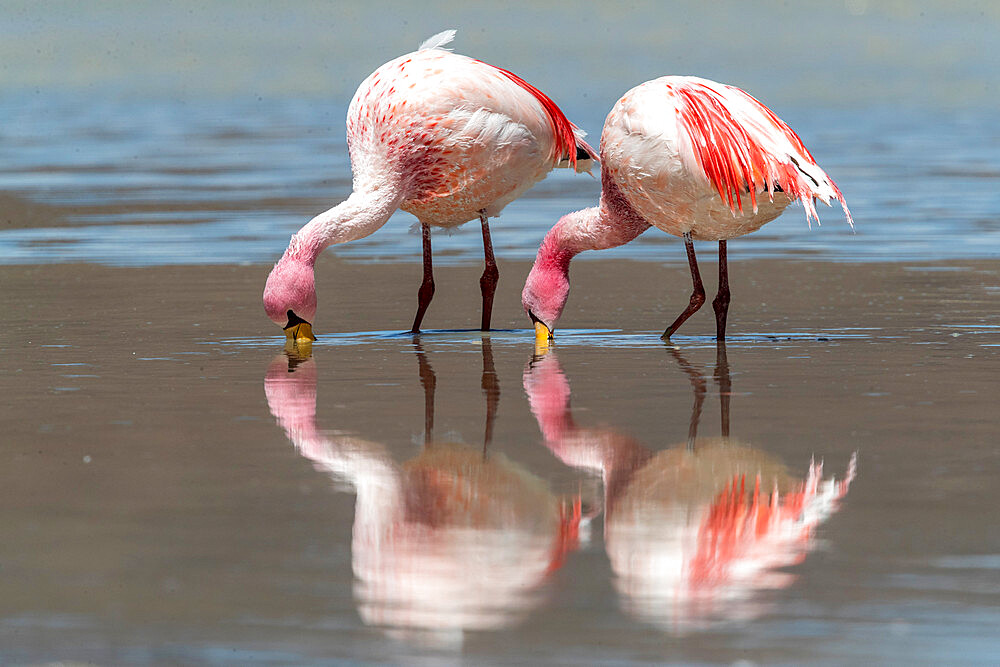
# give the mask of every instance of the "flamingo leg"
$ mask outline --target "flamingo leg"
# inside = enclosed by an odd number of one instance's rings
[[[697,434],[707,388],[705,379],[701,373],[685,359],[676,348],[671,347],[668,351],[674,357],[678,364],[690,380],[694,397],[690,418],[687,446],[687,451],[694,451]]]
[[[500,392],[500,386],[498,380],[493,357],[491,342],[488,337],[483,337],[482,342],[483,367],[481,385],[486,401],[486,416],[483,451],[485,458],[488,447],[491,443],[499,400]]]
[[[418,361],[420,382],[424,390],[425,410],[425,420],[424,443],[426,444],[433,439],[434,417],[434,400],[436,384],[436,376],[418,339],[414,337],[414,343]]]
[[[732,393],[732,387],[731,376],[728,363],[725,340],[719,339],[717,343],[717,358],[715,372],[715,379],[719,387],[720,402],[721,432],[723,438],[728,438],[730,434],[730,401]]]
[[[421,322],[433,296],[435,289],[433,276],[431,242],[429,225],[422,222],[423,266],[423,280],[418,292],[418,307],[410,333],[419,333]]]
[[[722,239],[719,243],[719,285],[718,292],[713,302],[713,307],[716,313],[717,335],[717,341],[724,342],[728,309],[730,302],[730,292],[728,278],[727,253],[726,241]]]
[[[484,271],[480,279],[483,303],[481,326],[481,331],[486,332],[491,329],[491,317],[493,302],[499,275],[498,269],[495,260],[486,211],[479,211],[481,221],[485,263]]]
[[[692,239],[690,233],[685,233],[683,236],[693,283],[693,289],[688,306],[666,330],[662,336],[663,340],[668,340],[673,333],[693,314],[704,304],[706,298],[705,292],[698,267]]]

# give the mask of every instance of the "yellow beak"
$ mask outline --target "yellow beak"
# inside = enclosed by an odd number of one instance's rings
[[[294,366],[311,358],[312,354],[312,341],[306,339],[296,340],[288,338],[285,343],[284,349],[289,360],[290,373],[294,370]]]
[[[317,340],[312,331],[311,324],[307,322],[301,322],[285,329],[286,337],[289,341],[313,341]]]
[[[549,344],[549,340],[553,338],[553,335],[551,331],[546,325],[539,321],[535,321],[535,342],[536,348],[547,348]]]

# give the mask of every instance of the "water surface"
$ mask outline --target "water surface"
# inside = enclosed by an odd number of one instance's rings
[[[511,328],[486,337],[466,330],[432,330],[416,339],[384,326],[400,315],[392,297],[352,315],[359,333],[323,334],[310,351],[286,354],[280,335],[238,336],[259,318],[252,288],[267,267],[131,269],[88,267],[5,269],[13,328],[3,346],[5,449],[10,477],[0,493],[7,539],[0,549],[0,654],[7,663],[74,660],[102,663],[227,662],[290,664],[325,662],[578,662],[983,663],[995,653],[997,637],[996,521],[983,510],[999,498],[994,406],[999,323],[983,284],[998,284],[997,270],[972,263],[945,272],[791,264],[814,273],[814,289],[762,311],[734,310],[734,334],[723,357],[711,339],[712,317],[697,315],[670,347],[656,337],[657,313],[637,311],[628,331],[615,327],[586,300],[571,300],[567,320],[594,320],[600,327],[559,329],[554,347],[540,355],[528,329]],[[582,271],[574,289],[586,289],[613,266],[627,284],[642,284],[643,264],[615,262]],[[745,263],[743,299],[761,303],[775,262]],[[351,269],[373,287],[383,266],[328,266],[328,275]],[[433,309],[427,317],[459,322],[476,314],[459,306]],[[945,322],[931,312],[941,301],[920,299],[928,287],[952,302]],[[781,521],[753,523],[775,490]],[[858,286],[838,309],[829,294],[843,281]],[[444,268],[441,284],[452,285],[477,269]],[[652,283],[636,296],[652,304],[661,292]],[[42,305],[61,314],[55,323],[36,316]],[[517,291],[502,282],[504,301]]]
[[[0,442],[6,476],[0,490],[0,663],[191,664],[991,664],[1000,652],[1000,531],[992,511],[1000,500],[996,379],[1000,370],[1000,125],[995,100],[1000,78],[996,7],[980,3],[849,2],[653,4],[611,5],[426,3],[418,10],[384,5],[228,3],[6,3],[0,12]],[[558,216],[597,201],[598,180],[558,171],[509,207],[493,228],[501,275],[491,335],[468,329],[479,322],[481,249],[476,228],[434,236],[437,291],[421,337],[406,335],[420,278],[419,240],[402,212],[372,237],[324,253],[317,265],[319,341],[292,351],[262,312],[259,296],[270,265],[302,222],[347,196],[351,184],[342,122],[355,87],[373,68],[448,26],[459,28],[456,50],[508,67],[548,92],[595,139],[613,101],[640,81],[668,73],[696,74],[744,86],[789,121],[845,193],[858,226],[854,233],[833,209],[810,231],[799,208],[729,247],[733,290],[728,347],[717,348],[710,308],[692,317],[668,346],[658,336],[687,300],[691,284],[679,242],[658,232],[574,263],[572,293],[552,347],[536,351],[518,296],[538,241]],[[710,291],[713,247],[698,246]]]
[[[0,28],[0,88],[0,191],[55,208],[14,216],[18,201],[1,199],[0,262],[10,264],[75,261],[124,266],[273,262],[298,226],[350,194],[350,173],[344,134],[345,111],[358,83],[378,66],[446,27],[458,28],[455,50],[509,68],[545,90],[597,144],[607,111],[628,88],[664,74],[695,74],[742,86],[767,104],[792,126],[846,195],[858,227],[854,234],[836,209],[821,210],[823,228],[809,230],[798,207],[760,231],[731,245],[734,257],[787,257],[841,261],[906,261],[997,257],[1000,252],[1000,119],[992,92],[1000,88],[1000,58],[992,47],[1000,15],[985,3],[875,3],[853,0],[843,3],[765,3],[753,13],[734,1],[710,6],[642,4],[617,12],[598,4],[569,9],[558,2],[500,8],[434,3],[419,11],[305,2],[287,12],[254,2],[243,7],[142,3],[111,4],[93,12],[58,2],[49,12],[44,5],[14,3]],[[561,215],[596,203],[600,181],[559,170],[507,209],[496,223],[496,255],[512,259],[531,259],[543,234]],[[399,212],[375,236],[328,251],[357,261],[418,260],[420,241],[410,230],[415,218]],[[655,230],[605,256],[683,263],[675,240]],[[434,236],[440,263],[480,260],[476,228]]]

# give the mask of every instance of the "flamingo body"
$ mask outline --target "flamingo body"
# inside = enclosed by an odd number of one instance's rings
[[[674,355],[690,374],[695,395],[688,444],[657,451],[611,426],[588,427],[577,424],[570,406],[571,387],[553,351],[534,356],[523,374],[523,386],[547,448],[563,463],[599,476],[603,485],[604,543],[623,610],[636,618],[671,631],[709,628],[721,621],[756,619],[766,610],[766,592],[789,587],[797,577],[784,569],[801,562],[817,546],[816,533],[823,522],[838,510],[856,474],[856,455],[852,455],[843,479],[823,478],[823,463],[810,462],[805,479],[795,478],[783,463],[765,452],[730,438],[696,438],[706,380],[675,351]],[[731,379],[724,346],[719,346],[715,376],[719,383],[723,433],[729,433],[728,395],[731,391]]]
[[[477,60],[436,48],[409,53],[383,65],[361,84],[348,110],[347,133],[356,189],[374,189],[387,182],[396,184],[402,195],[400,207],[432,226],[453,227],[478,217],[481,210],[489,217],[498,215],[505,206],[544,177],[564,158],[576,162],[575,135],[564,115],[540,93],[509,72]]]
[[[748,234],[777,217],[794,200],[803,202],[808,218],[817,218],[812,198],[843,200],[839,191],[791,129],[760,102],[738,88],[694,77],[667,76],[641,84],[626,93],[609,113],[602,133],[601,150],[605,166],[629,203],[652,225],[677,237],[689,232],[694,240],[724,240]]]
[[[314,218],[293,236],[284,255],[273,269],[264,291],[265,311],[278,324],[314,318],[316,306],[313,266],[317,257],[327,246],[368,236],[382,226],[398,207],[416,215],[424,228],[425,283],[421,290],[416,329],[433,292],[428,226],[453,227],[478,217],[483,221],[487,269],[484,278],[484,326],[497,274],[486,220],[540,180],[554,167],[565,165],[586,171],[597,153],[582,140],[583,135],[547,96],[514,74],[494,66],[440,48],[452,39],[455,31],[447,31],[426,41],[418,51],[404,55],[379,67],[359,87],[348,109],[347,138],[353,172],[353,192],[347,200]]]
[[[573,256],[585,250],[609,248],[628,243],[651,226],[685,239],[719,241],[723,259],[726,240],[751,233],[778,216],[794,200],[803,203],[808,221],[819,220],[812,200],[840,201],[849,223],[853,224],[842,193],[816,162],[794,131],[763,104],[739,88],[694,77],[666,76],[638,85],[620,98],[607,117],[601,139],[602,192],[599,206],[565,215],[544,238],[522,296],[527,313],[550,333],[569,295],[568,266]],[[697,292],[701,285],[695,264],[691,264]],[[691,301],[695,311],[704,301],[704,293]],[[722,311],[728,306],[728,282],[723,302]],[[693,246],[689,247],[689,261],[694,262]],[[718,332],[724,333],[724,314]]]

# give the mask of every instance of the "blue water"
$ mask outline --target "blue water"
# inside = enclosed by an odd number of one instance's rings
[[[679,345],[686,349],[716,348],[715,336],[697,336],[675,335],[668,344],[663,341],[661,332],[627,332],[616,329],[561,329],[553,346],[558,348],[577,347],[612,347],[618,349],[662,349],[667,345]],[[771,333],[742,332],[727,336],[727,345],[733,349],[765,344],[772,349],[798,346],[804,343],[827,343],[834,345],[846,341],[869,340],[887,341],[900,337],[876,328],[866,327],[847,328],[842,327],[835,329],[816,329]],[[324,334],[322,338],[310,345],[310,349],[350,346],[362,346],[387,341],[414,340],[414,335],[408,331],[361,331],[357,332]],[[482,340],[481,330],[444,330],[426,329],[421,331],[419,339],[445,349],[475,350]],[[272,349],[282,346],[286,340],[283,336],[248,338],[231,338],[218,341],[205,341],[205,345],[222,345],[234,354],[249,349]],[[530,329],[495,330],[490,331],[490,344],[497,347],[506,346],[523,347],[526,340],[532,340],[535,332]],[[995,333],[993,326],[967,326],[962,333],[980,336]],[[938,327],[930,330],[920,329],[921,334],[931,331],[939,338],[948,334],[955,327]]]
[[[0,396],[0,454],[6,473],[0,491],[0,663],[189,664],[991,664],[1000,652],[1000,551],[996,387],[1000,347],[995,266],[946,261],[1000,258],[1000,5],[983,2],[766,1],[574,3],[541,0],[507,3],[200,2],[0,0],[0,268]],[[823,226],[808,228],[801,207],[730,245],[730,258],[899,263],[898,270],[850,265],[862,277],[840,292],[844,268],[814,273],[823,282],[785,311],[745,298],[733,307],[728,352],[715,346],[708,307],[666,345],[653,325],[687,296],[647,285],[620,328],[559,329],[547,353],[534,348],[531,330],[401,332],[413,302],[353,300],[324,316],[339,332],[283,354],[284,339],[259,310],[261,280],[294,231],[351,190],[343,120],[354,88],[372,69],[450,26],[459,29],[455,50],[510,68],[545,90],[597,142],[606,111],[627,88],[662,74],[695,74],[745,87],[788,121],[847,196],[857,230],[835,209],[820,209]],[[840,480],[857,460],[857,476],[842,503],[793,542],[736,562],[730,585],[686,601],[668,574],[680,568],[672,545],[701,505],[657,511],[656,481],[673,473],[665,453],[725,434],[732,426],[734,452],[747,449],[801,481],[813,458]],[[507,208],[494,225],[495,250],[502,259],[529,259],[557,217],[597,201],[599,180],[559,170]],[[371,237],[327,251],[355,262],[421,261],[412,216],[400,213]],[[654,230],[622,248],[580,257],[684,263],[679,240]],[[437,264],[481,263],[478,226],[433,238]],[[467,499],[482,517],[514,517],[505,530],[448,531],[434,507],[468,517],[447,499]],[[130,266],[258,264],[244,271],[193,270],[131,271],[30,266],[56,262]],[[443,480],[453,469],[480,470],[434,497],[418,484],[392,484],[402,469]],[[579,288],[569,305],[583,328],[608,321]],[[470,326],[457,311],[430,313],[431,326]]]
[[[9,98],[0,103],[0,114],[16,121],[4,127],[0,147],[0,190],[68,209],[62,225],[0,231],[0,263],[89,262],[127,266],[269,262],[280,256],[289,236],[314,214],[347,197],[351,188],[341,108],[334,112],[323,100],[282,100],[265,103],[215,101],[199,106],[173,101],[103,101],[87,104],[73,96],[55,96],[42,105]],[[823,226],[809,228],[798,205],[758,232],[731,244],[735,257],[788,257],[842,261],[927,261],[1000,256],[1000,113],[988,110],[939,111],[909,110],[903,118],[893,109],[802,110],[785,114],[845,193],[857,224],[853,233],[838,209],[819,209]],[[594,204],[599,194],[598,180],[558,170],[507,209],[495,224],[496,254],[509,259],[532,259],[543,234],[562,214]],[[367,238],[329,251],[355,260],[419,260],[419,239],[412,216],[399,211],[384,228]],[[683,262],[678,240],[653,229],[626,247],[589,255]],[[433,246],[442,263],[480,260],[479,226],[468,226],[453,232],[436,232]],[[106,119],[126,119],[109,130]]]
[[[1000,114],[994,101],[1000,85],[1000,58],[990,46],[1000,24],[1000,14],[989,6],[928,3],[920,9],[852,0],[841,6],[798,2],[795,7],[765,5],[748,17],[737,2],[706,7],[642,5],[620,14],[596,4],[582,9],[567,31],[587,48],[545,37],[565,18],[565,7],[545,4],[518,12],[435,3],[418,16],[308,3],[286,13],[259,3],[244,7],[137,4],[86,12],[69,6],[49,14],[29,3],[7,13],[0,72],[0,192],[56,206],[52,218],[0,229],[0,263],[85,262],[127,266],[174,264],[267,263],[279,257],[290,235],[313,215],[346,198],[351,188],[343,118],[357,82],[378,65],[446,26],[459,27],[455,50],[512,68],[545,89],[597,143],[605,114],[621,93],[644,80],[668,73],[698,74],[744,86],[790,123],[845,194],[858,226],[853,233],[837,209],[820,210],[823,227],[808,229],[801,207],[791,207],[781,218],[731,246],[733,257],[785,257],[839,261],[927,261],[1000,256]],[[531,259],[545,231],[563,214],[596,203],[600,181],[560,170],[508,207],[495,225],[496,252],[502,258]],[[328,252],[361,261],[420,259],[413,217],[400,211],[375,235]],[[624,248],[589,255],[682,263],[678,241],[653,229]],[[478,227],[436,234],[433,245],[441,263],[481,261]]]

